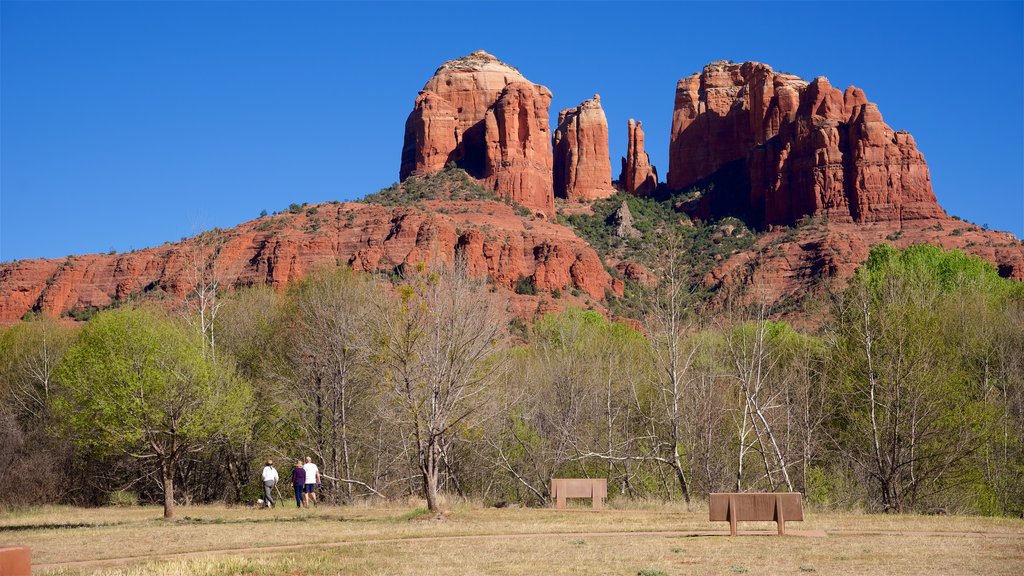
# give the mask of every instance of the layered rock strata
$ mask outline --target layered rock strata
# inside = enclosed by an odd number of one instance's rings
[[[553,176],[555,196],[572,201],[587,201],[605,198],[615,193],[612,185],[607,120],[602,108],[599,95],[595,94],[593,98],[585,101],[577,107],[563,110],[559,114],[557,126],[553,136],[554,170]]]
[[[647,196],[654,192],[657,187],[657,170],[650,162],[649,155],[645,152],[644,133],[642,129],[642,123],[631,118],[627,124],[627,131],[628,139],[626,156],[621,161],[622,167],[619,179],[620,185],[627,192],[640,196]]]
[[[933,192],[926,163],[909,133],[893,131],[883,120],[876,106],[868,102],[862,90],[851,86],[842,92],[820,77],[809,83],[789,74],[777,73],[765,64],[714,62],[697,74],[681,79],[677,85],[671,137],[668,188],[683,191],[713,177],[724,177],[731,184],[712,191],[687,208],[702,218],[739,214],[756,225],[791,224],[805,216],[823,215],[840,222],[871,222],[945,218]]]
[[[530,82],[515,68],[481,50],[443,64],[420,92],[407,120],[400,172],[402,181],[412,175],[436,172],[450,163],[454,163],[510,200],[550,217],[554,215],[552,184],[552,158],[548,112],[552,95],[546,87]]]
[[[0,264],[0,323],[15,322],[27,312],[44,312],[57,316],[77,310],[107,307],[122,300],[151,298],[172,304],[181,302],[195,287],[197,261],[226,289],[263,283],[279,288],[301,279],[316,266],[350,265],[357,271],[388,272],[420,263],[452,263],[457,252],[465,256],[471,275],[488,279],[507,294],[516,315],[528,320],[542,297],[529,297],[511,293],[518,280],[529,277],[540,293],[560,289],[566,302],[573,300],[570,291],[596,302],[617,289],[594,249],[568,229],[554,223],[518,216],[512,207],[502,202],[429,200],[418,207],[354,203],[320,204],[315,211],[264,217],[221,232],[210,232],[182,242],[121,254],[95,254],[56,259],[32,259]]]

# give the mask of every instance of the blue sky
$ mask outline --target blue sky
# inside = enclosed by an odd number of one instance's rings
[[[809,79],[823,74],[839,87],[862,87],[894,129],[911,131],[929,163],[938,200],[952,214],[1024,237],[1024,13],[1021,2],[993,3],[469,3],[1,2],[0,17],[0,261],[148,247],[217,226],[225,228],[296,202],[355,199],[397,181],[404,123],[418,91],[441,62],[483,48],[554,91],[552,114],[600,92],[609,122],[614,175],[625,146],[627,118],[643,120],[649,153],[664,179],[675,82],[713,60],[756,60]]]

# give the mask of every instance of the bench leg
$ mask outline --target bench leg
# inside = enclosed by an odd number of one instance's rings
[[[729,520],[730,526],[730,536],[737,536],[737,526],[736,509],[735,505],[734,498],[730,496],[728,504],[727,515]]]
[[[556,498],[556,509],[562,510],[566,508],[566,499],[564,494],[558,494]]]
[[[776,512],[776,518],[778,529],[778,535],[785,535],[785,521],[783,513],[783,508],[780,496],[776,496],[775,506]]]
[[[601,510],[603,505],[602,498],[598,495],[592,495],[592,509],[597,510]]]

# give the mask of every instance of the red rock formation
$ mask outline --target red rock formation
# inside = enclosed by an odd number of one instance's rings
[[[657,172],[655,167],[651,165],[649,157],[645,151],[644,142],[644,133],[642,129],[642,123],[630,118],[627,125],[628,133],[627,155],[622,158],[622,170],[620,174],[619,181],[624,190],[638,196],[646,196],[654,192],[657,186]]]
[[[945,218],[931,188],[927,166],[909,134],[891,130],[861,90],[851,87],[842,93],[821,77],[808,84],[795,76],[776,73],[765,64],[716,62],[706,66],[701,74],[683,78],[677,85],[667,184],[671,189],[684,190],[709,177],[727,175],[733,189],[714,191],[690,206],[702,218],[736,213],[759,225],[792,224],[803,216],[824,215],[837,221],[868,222]]]
[[[752,249],[731,255],[717,265],[705,279],[706,286],[720,291],[719,296],[729,294],[732,289],[744,290],[749,298],[765,296],[769,304],[792,298],[798,299],[820,284],[821,279],[828,279],[828,289],[833,292],[842,290],[855,271],[866,259],[872,246],[887,243],[902,249],[915,244],[928,244],[950,249],[958,249],[993,263],[1001,276],[1024,281],[1024,244],[1010,233],[986,230],[959,220],[949,218],[941,219],[867,222],[863,223],[823,221],[797,228],[794,238],[789,230],[774,230],[760,238]]]
[[[548,116],[551,94],[547,88],[530,82],[514,68],[482,50],[448,62],[439,67],[420,93],[407,120],[400,172],[402,181],[412,175],[436,172],[452,161],[476,178],[484,180],[504,196],[550,217],[554,215],[551,179],[552,164],[549,137]]]
[[[424,208],[358,203],[320,204],[315,213],[284,214],[262,218],[217,233],[209,232],[183,242],[118,255],[82,255],[60,260],[33,259],[0,264],[0,323],[14,322],[30,311],[42,311],[56,315],[90,307],[104,308],[119,300],[164,296],[171,302],[181,302],[195,285],[195,263],[200,261],[225,288],[265,283],[280,288],[300,278],[317,266],[344,262],[361,271],[387,271],[422,262],[453,262],[457,250],[465,254],[471,274],[489,279],[514,301],[516,313],[525,314],[537,309],[538,297],[529,298],[511,293],[518,279],[529,276],[540,291],[563,290],[563,301],[575,301],[567,292],[577,290],[594,301],[603,300],[606,290],[613,290],[612,280],[595,251],[566,228],[555,223],[518,216],[511,206],[501,202],[430,200],[423,202]]]
[[[607,120],[601,105],[599,95],[595,94],[593,98],[585,101],[575,108],[560,111],[553,140],[554,156],[554,192],[556,196],[573,201],[586,201],[605,198],[614,194],[611,178]]]
[[[555,216],[552,182],[552,156],[548,123],[548,111],[552,94],[544,88],[525,82],[513,82],[506,86],[498,100],[486,113],[484,130],[486,159],[485,182],[503,197],[549,217]]]

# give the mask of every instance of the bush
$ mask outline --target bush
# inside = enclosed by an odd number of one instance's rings
[[[517,281],[514,289],[516,294],[527,295],[536,295],[537,292],[534,278],[525,276],[519,278]]]
[[[108,495],[108,505],[115,507],[133,507],[139,505],[139,498],[137,493],[127,490],[115,490]]]

